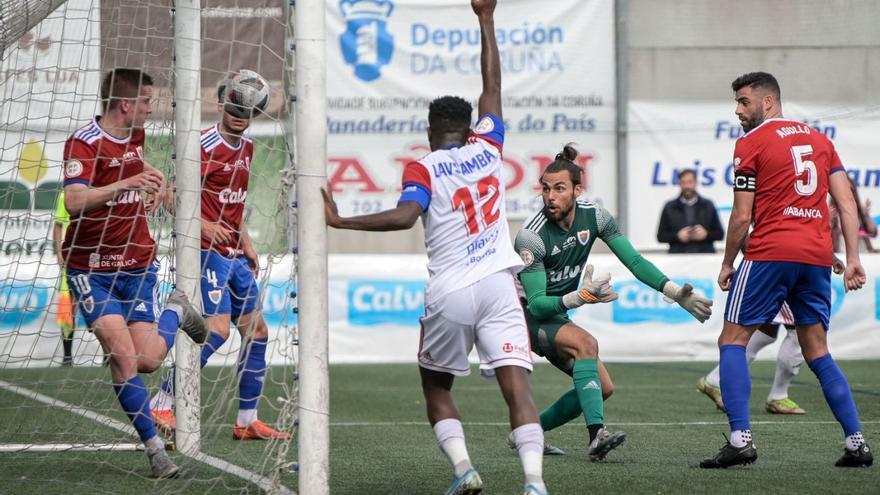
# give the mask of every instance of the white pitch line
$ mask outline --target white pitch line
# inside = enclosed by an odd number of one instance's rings
[[[643,426],[662,427],[667,426],[671,427],[688,426],[713,426],[728,425],[728,421],[696,421],[692,422],[613,422],[607,423],[608,426],[623,427],[634,427]],[[429,422],[415,421],[403,421],[399,422],[331,422],[330,427],[362,427],[385,426],[429,426]],[[792,426],[805,424],[810,425],[837,425],[837,421],[824,420],[804,421],[759,421],[750,421],[751,425],[781,425]],[[485,426],[489,427],[502,426],[509,426],[509,422],[472,422],[464,421],[463,424],[467,426]],[[861,421],[862,424],[880,424],[880,420]],[[564,426],[580,426],[577,421]]]
[[[133,436],[137,436],[137,432],[132,426],[87,409],[77,406],[23,387],[17,386],[4,381],[0,380],[0,388],[23,396],[30,399],[64,410]],[[178,450],[180,454],[207,465],[241,478],[254,484],[265,491],[270,491],[273,487],[270,479],[224,460],[199,452],[191,455]],[[284,487],[280,487],[280,493],[288,495],[297,495],[293,492]]]

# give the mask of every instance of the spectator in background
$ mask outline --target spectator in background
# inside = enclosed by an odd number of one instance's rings
[[[873,247],[871,239],[877,237],[877,226],[870,214],[871,201],[867,198],[863,204],[858,194],[856,183],[849,176],[850,187],[857,206],[857,211],[859,222],[859,237],[860,241],[859,246],[861,252],[874,253],[878,251]],[[841,225],[837,205],[833,198],[829,197],[829,215],[832,232],[833,248],[835,253],[839,252],[843,252]]]
[[[696,192],[697,180],[695,170],[685,169],[678,174],[678,179],[681,192],[678,197],[667,202],[662,211],[657,236],[659,242],[670,244],[669,253],[673,254],[686,253],[715,253],[713,242],[724,239],[724,232],[717,211],[712,201],[702,197]]]

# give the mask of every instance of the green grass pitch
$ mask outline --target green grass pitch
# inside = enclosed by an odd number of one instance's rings
[[[581,419],[547,434],[547,439],[567,452],[567,456],[545,458],[544,471],[549,490],[555,494],[612,493],[880,493],[880,465],[867,469],[840,469],[832,466],[842,449],[842,433],[826,405],[816,379],[805,366],[791,389],[791,396],[809,413],[796,418],[766,414],[762,408],[772,379],[773,363],[759,362],[753,365],[752,412],[753,432],[759,452],[758,463],[750,467],[708,472],[695,467],[701,458],[713,454],[722,444],[727,418],[693,387],[697,378],[711,367],[709,363],[608,364],[617,389],[605,406],[609,428],[626,430],[628,441],[601,463],[590,463],[586,458],[585,430]],[[427,424],[416,365],[340,365],[331,367],[331,494],[442,494],[451,478],[451,470],[438,448]],[[185,471],[179,479],[158,482],[151,479],[143,452],[109,453],[0,453],[0,493],[59,493],[76,494],[131,493],[259,493],[257,486],[176,454],[171,455]],[[463,416],[470,454],[485,483],[485,494],[516,493],[522,488],[519,459],[504,443],[508,432],[506,409],[495,384],[473,375],[457,381],[454,392]],[[0,391],[0,443],[135,441],[131,437],[59,409],[39,404],[7,391]],[[235,391],[229,368],[207,368],[203,380],[203,451],[256,472],[266,472],[265,443],[232,441],[230,427],[235,417]],[[109,372],[105,369],[52,369],[36,370],[0,370],[0,379],[125,421],[108,386]],[[880,386],[877,381],[880,361],[844,361],[840,365],[849,378],[868,441],[880,446]],[[531,381],[538,409],[548,405],[571,385],[567,377],[546,365],[538,365]],[[290,371],[273,367],[269,375],[260,417],[271,422],[278,411],[273,400],[283,393],[278,384]],[[296,489],[296,474],[285,474],[284,485]],[[156,387],[159,378],[153,375],[148,383]]]

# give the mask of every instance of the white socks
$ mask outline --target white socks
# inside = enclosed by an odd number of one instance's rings
[[[736,430],[731,432],[729,442],[733,447],[740,448],[746,446],[748,442],[752,442],[752,436],[750,430]]]
[[[247,426],[253,423],[258,419],[257,410],[256,408],[252,409],[241,409],[238,411],[237,424],[241,426]]]
[[[467,450],[462,425],[458,419],[445,419],[436,423],[433,428],[440,448],[454,466],[454,473],[455,477],[460,477],[472,467]]]
[[[530,484],[541,490],[546,490],[542,476],[542,470],[544,439],[543,432],[539,423],[531,423],[519,427],[513,430],[513,437],[523,468],[525,476],[525,485]]]
[[[777,337],[771,337],[760,331],[755,331],[751,337],[746,347],[746,355],[748,363],[753,362],[758,352],[775,341]]]
[[[768,396],[768,401],[779,400],[787,398],[790,385],[794,377],[799,371],[803,358],[798,340],[796,331],[792,330],[788,330],[785,337],[782,342],[777,355],[777,363],[774,381]]]
[[[861,432],[857,432],[853,434],[846,437],[845,442],[846,449],[852,451],[858,449],[861,445],[865,443],[864,437]]]
[[[150,404],[150,409],[154,411],[159,410],[169,410],[173,409],[174,403],[174,397],[169,394],[160,388],[158,392],[152,397]]]

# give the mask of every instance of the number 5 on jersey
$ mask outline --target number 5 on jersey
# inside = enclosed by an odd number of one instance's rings
[[[481,227],[485,229],[497,222],[500,217],[500,212],[496,205],[500,191],[500,185],[498,179],[493,176],[487,176],[477,183],[476,199],[473,191],[468,187],[463,187],[456,190],[452,197],[452,204],[453,210],[462,210],[465,220],[469,237],[479,234]],[[475,205],[479,205],[481,214],[478,221]]]

